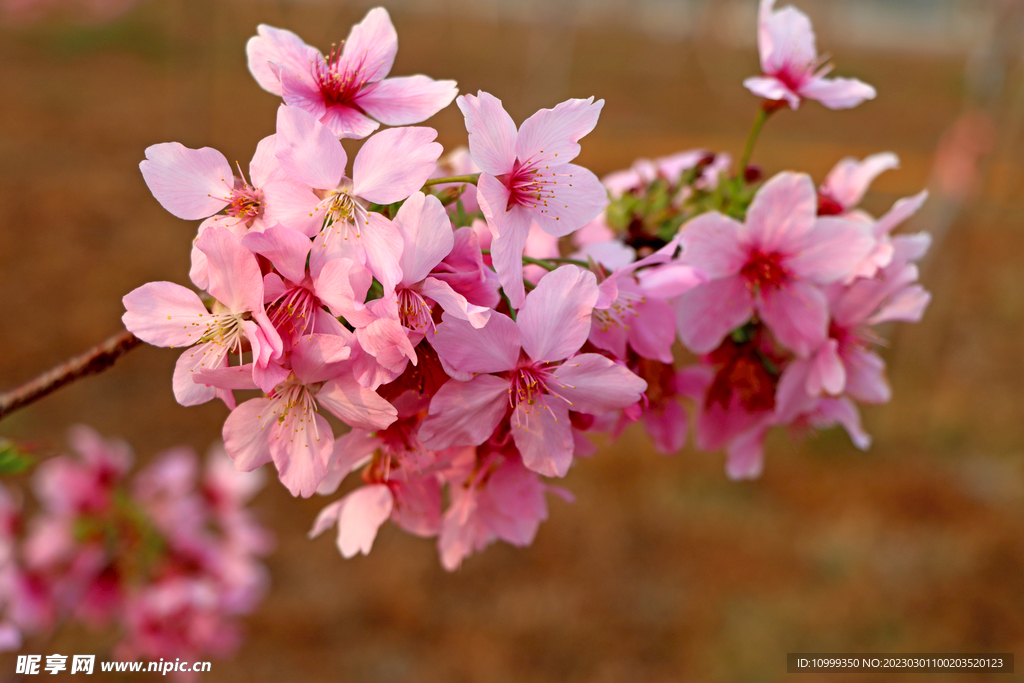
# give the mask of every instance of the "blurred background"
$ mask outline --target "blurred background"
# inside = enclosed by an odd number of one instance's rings
[[[863,412],[875,446],[862,454],[837,429],[804,443],[776,433],[769,441],[765,475],[755,482],[728,482],[721,454],[656,455],[640,428],[573,469],[564,483],[578,497],[575,505],[551,498],[550,516],[530,549],[494,545],[450,575],[441,569],[433,543],[384,526],[370,556],[343,561],[329,535],[310,542],[305,535],[325,499],[295,500],[274,480],[253,504],[279,541],[268,562],[274,587],[260,611],[247,620],[248,639],[233,661],[214,662],[206,681],[541,682],[780,681],[788,652],[1024,652],[1024,55],[1024,2],[925,0],[800,0],[817,29],[819,50],[834,57],[838,73],[876,85],[878,98],[851,111],[831,112],[812,102],[772,117],[753,158],[767,173],[800,169],[820,181],[840,158],[893,150],[903,166],[878,178],[864,204],[875,215],[925,186],[933,198],[904,230],[931,230],[937,239],[921,278],[935,296],[922,324],[892,328],[886,351],[894,401]],[[244,44],[260,22],[290,29],[323,50],[340,41],[374,3],[331,1],[181,0],[0,0],[0,389],[10,388],[121,330],[121,295],[152,279],[188,283],[189,247],[197,225],[167,215],[150,195],[137,168],[147,145],[168,141],[216,148],[247,166],[257,141],[272,132],[279,99],[261,90],[247,72]],[[646,158],[698,147],[738,154],[759,102],[740,83],[758,72],[755,0],[395,0],[387,5],[400,37],[393,74],[456,78],[463,93],[484,89],[500,97],[516,121],[568,97],[605,98],[600,124],[584,142],[580,162],[601,175]],[[176,351],[142,346],[105,373],[79,382],[0,422],[0,435],[62,449],[67,426],[80,421],[132,442],[142,461],[177,443],[204,450],[218,438],[227,410],[219,402],[183,409],[169,388]],[[44,652],[104,653],[113,634],[63,630]],[[430,121],[447,149],[466,143],[462,120],[454,104]],[[932,675],[929,680],[987,680],[984,675]],[[3,676],[15,670],[10,656],[0,659]]]

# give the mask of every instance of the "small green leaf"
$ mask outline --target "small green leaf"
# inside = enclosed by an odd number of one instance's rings
[[[35,461],[33,457],[22,451],[11,441],[6,439],[0,439],[0,475],[15,475],[23,473],[31,467]]]

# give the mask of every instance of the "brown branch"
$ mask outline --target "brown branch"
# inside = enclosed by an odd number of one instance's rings
[[[58,389],[82,377],[101,372],[113,365],[118,358],[143,342],[129,331],[123,331],[80,355],[65,361],[15,389],[0,395],[0,420],[15,411],[40,399]]]

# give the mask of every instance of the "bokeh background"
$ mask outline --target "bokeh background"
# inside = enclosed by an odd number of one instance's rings
[[[933,198],[906,230],[932,229],[937,241],[921,277],[935,298],[922,324],[892,328],[886,352],[895,399],[863,412],[875,446],[859,453],[838,430],[801,443],[773,434],[762,479],[738,484],[725,479],[722,454],[657,455],[640,428],[573,469],[564,483],[578,498],[574,505],[552,498],[550,516],[530,549],[493,546],[450,575],[441,569],[433,544],[385,525],[370,556],[343,561],[328,535],[311,542],[304,536],[325,499],[295,500],[273,480],[253,504],[279,541],[268,562],[274,587],[260,610],[247,620],[247,643],[232,661],[214,662],[208,681],[543,682],[777,681],[785,678],[786,652],[1016,652],[1024,658],[1024,25],[1020,1],[801,0],[838,72],[876,85],[879,98],[849,112],[831,112],[813,103],[777,115],[766,128],[753,159],[769,173],[794,168],[821,179],[838,159],[892,149],[903,163],[877,180],[864,205],[879,214],[896,200],[928,186]],[[258,139],[272,132],[278,99],[261,90],[247,73],[244,44],[260,22],[288,28],[322,49],[341,40],[372,4],[360,1],[141,0],[123,11],[99,1],[31,8],[25,0],[3,0],[0,56],[0,389],[9,388],[120,330],[121,295],[149,280],[186,282],[194,225],[166,214],[148,192],[136,167],[148,145],[168,141],[217,148],[246,166]],[[738,153],[759,102],[739,85],[757,72],[755,0],[435,0],[402,0],[387,4],[399,33],[399,53],[392,73],[457,79],[463,93],[484,89],[500,97],[516,121],[569,97],[601,96],[607,101],[598,127],[584,142],[581,162],[601,175],[647,157],[698,147]],[[79,382],[1,422],[0,434],[60,450],[67,425],[82,421],[133,443],[141,460],[181,442],[204,450],[219,437],[225,406],[179,407],[169,389],[176,351],[142,346],[105,374]],[[106,653],[114,636],[68,628],[44,652]],[[466,142],[461,117],[453,105],[431,120],[447,149]],[[931,675],[929,681],[986,680],[985,675]],[[8,656],[0,659],[0,677],[15,671]],[[902,680],[863,674],[857,680]]]

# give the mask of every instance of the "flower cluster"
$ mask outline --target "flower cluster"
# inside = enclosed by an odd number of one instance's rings
[[[57,456],[40,465],[34,476],[34,489],[40,510],[27,521],[13,497],[0,488],[0,583],[5,621],[1,629],[5,650],[20,647],[21,635],[45,634],[70,619],[94,628],[116,626],[121,636],[114,653],[120,659],[198,658],[229,655],[241,641],[236,617],[253,612],[267,586],[266,569],[257,558],[270,550],[271,538],[243,506],[262,485],[261,476],[237,473],[220,446],[212,450],[201,473],[198,456],[186,447],[165,452],[129,480],[132,453],[126,443],[105,440],[88,427],[80,426],[71,429],[68,439],[79,457]]]
[[[889,398],[871,327],[887,320],[916,320],[929,299],[915,280],[927,238],[889,235],[925,198],[910,198],[877,221],[855,208],[872,177],[894,163],[890,154],[841,164],[818,190],[806,174],[782,173],[764,183],[744,158],[737,174],[728,155],[695,151],[643,162],[602,181],[573,162],[600,115],[603,100],[575,99],[538,111],[517,127],[498,99],[485,92],[456,98],[468,132],[468,148],[443,157],[433,129],[416,125],[451,103],[456,84],[420,76],[387,79],[398,43],[386,11],[378,7],[353,29],[343,47],[326,57],[288,31],[262,26],[248,44],[249,67],[261,87],[283,98],[274,133],[259,143],[246,181],[217,150],[166,143],[147,148],[141,170],[157,201],[178,218],[202,221],[193,245],[191,280],[204,294],[170,282],[148,283],[124,297],[126,327],[151,345],[184,348],[173,376],[174,396],[185,406],[220,398],[231,410],[223,429],[225,448],[239,470],[250,471],[271,462],[292,495],[335,494],[348,473],[360,470],[363,484],[321,510],[310,535],[335,527],[343,556],[369,552],[380,526],[388,519],[412,534],[437,538],[442,564],[450,570],[493,540],[529,545],[547,512],[546,493],[569,496],[541,477],[564,477],[575,459],[595,451],[587,434],[616,433],[642,419],[660,450],[679,451],[687,437],[686,398],[694,403],[697,446],[729,451],[728,473],[739,478],[760,472],[763,435],[773,425],[822,427],[841,422],[865,446],[853,400],[876,403]],[[762,107],[763,117],[779,109],[778,101],[814,97],[831,107],[867,93],[847,84],[841,98],[812,66],[817,54],[807,18],[790,7],[777,14],[762,2],[762,54],[768,75],[791,88]],[[343,139],[365,139],[349,168]],[[698,360],[677,370],[677,341]],[[235,391],[259,392],[241,403]]]

